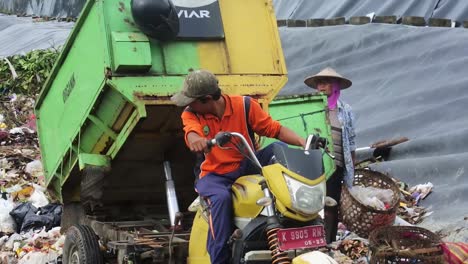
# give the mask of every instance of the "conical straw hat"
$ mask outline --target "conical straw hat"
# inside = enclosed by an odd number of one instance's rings
[[[304,82],[306,85],[312,88],[317,89],[317,80],[325,78],[336,78],[340,83],[340,88],[343,89],[349,88],[352,84],[352,82],[348,79],[339,74],[333,69],[329,67],[327,67],[315,75],[310,76],[305,79]]]

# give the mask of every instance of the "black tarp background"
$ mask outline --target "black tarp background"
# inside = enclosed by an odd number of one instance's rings
[[[16,14],[31,15],[42,16],[65,17],[77,17],[81,11],[86,1],[87,0],[0,0],[0,11],[6,13]]]
[[[362,148],[382,139],[390,139],[402,136],[409,137],[410,141],[393,147],[389,161],[374,166],[374,168],[401,179],[411,185],[421,184],[431,181],[434,185],[434,191],[422,204],[434,212],[428,219],[427,224],[432,225],[436,224],[440,225],[456,223],[466,225],[463,218],[468,216],[468,172],[465,167],[468,161],[468,84],[468,30],[461,28],[435,28],[380,24],[369,24],[360,26],[349,25],[314,28],[279,28],[289,74],[289,81],[281,91],[280,95],[293,95],[309,93],[313,90],[303,84],[304,78],[329,65],[353,81],[353,86],[343,91],[342,98],[351,105],[357,118],[357,145]]]
[[[35,22],[29,17],[21,17],[2,15],[0,13],[0,60],[1,58],[17,54],[23,54],[36,49],[58,48],[64,44],[75,23],[59,22],[54,21],[50,22]]]
[[[370,13],[374,13],[377,15],[395,15],[399,17],[404,16],[421,16],[427,19],[431,17],[452,19],[460,22],[468,20],[468,5],[466,1],[458,0],[423,0],[425,1],[411,0],[404,1],[398,0],[387,0],[383,1],[365,0],[329,0],[325,1],[321,0],[273,0],[275,7],[276,14],[278,19],[296,19],[319,18],[328,18],[344,16],[348,19],[353,16],[364,16]]]

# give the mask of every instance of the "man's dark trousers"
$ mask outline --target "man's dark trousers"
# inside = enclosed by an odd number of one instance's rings
[[[207,200],[210,210],[209,229],[207,243],[208,251],[212,264],[222,264],[229,263],[230,258],[230,254],[227,242],[233,231],[233,212],[231,187],[237,178],[244,175],[254,174],[260,172],[247,160],[243,160],[238,170],[222,175],[211,173],[207,174],[196,182],[196,189],[200,196]],[[280,142],[271,144],[257,152],[256,155],[262,166],[270,164],[271,159],[273,155],[273,145],[278,144],[285,144]]]

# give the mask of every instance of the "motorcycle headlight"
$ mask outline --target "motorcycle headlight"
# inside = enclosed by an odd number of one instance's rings
[[[324,205],[326,193],[326,183],[327,182],[323,181],[317,185],[311,186],[303,183],[294,179],[283,173],[286,183],[288,187],[292,202],[292,207],[302,213],[307,214],[312,214],[317,213],[324,208]]]

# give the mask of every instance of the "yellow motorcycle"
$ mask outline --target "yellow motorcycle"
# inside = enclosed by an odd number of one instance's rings
[[[291,263],[291,259],[298,249],[312,249],[326,246],[323,221],[319,213],[324,209],[326,197],[326,179],[324,171],[323,158],[324,154],[332,156],[325,148],[327,139],[312,135],[307,138],[305,150],[290,148],[286,145],[276,144],[273,148],[274,157],[271,165],[261,166],[254,152],[242,134],[231,132],[220,132],[216,137],[208,142],[208,146],[217,146],[222,148],[228,143],[232,143],[261,170],[261,175],[250,175],[239,177],[232,186],[235,231],[228,242],[231,249],[231,263]],[[202,198],[198,198],[199,203],[194,202],[190,208],[197,210],[193,224],[189,244],[189,255],[187,260],[188,264],[206,264],[210,262],[206,246],[209,214],[207,203]]]

